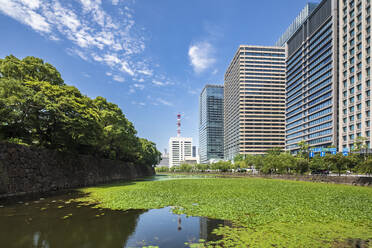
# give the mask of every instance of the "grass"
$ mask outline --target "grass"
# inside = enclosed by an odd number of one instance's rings
[[[253,178],[213,178],[209,179],[186,179],[155,181],[142,181],[80,189],[89,195],[79,200],[98,203],[100,207],[125,210],[130,209],[146,209],[161,208],[167,206],[176,206],[176,212],[199,216],[229,220],[233,221],[235,227],[222,227],[215,231],[225,236],[219,243],[199,244],[193,244],[197,246],[222,245],[226,247],[330,247],[336,242],[351,239],[372,239],[372,188],[352,186]]]

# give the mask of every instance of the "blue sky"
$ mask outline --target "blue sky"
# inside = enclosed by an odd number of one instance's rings
[[[140,136],[156,142],[159,150],[163,151],[168,145],[168,138],[176,135],[176,113],[182,113],[182,136],[192,137],[194,142],[198,147],[198,97],[205,84],[223,84],[223,75],[239,44],[264,45],[273,45],[308,1],[302,0],[263,0],[259,1],[247,0],[106,0],[0,0],[0,58],[12,54],[20,58],[27,56],[39,57],[52,64],[60,71],[66,83],[77,87],[83,93],[91,97],[102,96],[119,105],[129,120],[133,122]]]

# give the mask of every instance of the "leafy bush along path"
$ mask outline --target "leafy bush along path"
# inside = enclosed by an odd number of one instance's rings
[[[203,216],[234,221],[238,228],[223,227],[217,231],[224,234],[223,246],[228,247],[244,246],[255,247],[264,247],[274,245],[278,247],[331,247],[334,240],[344,240],[350,238],[359,238],[365,240],[372,238],[372,189],[368,188],[342,185],[332,185],[317,183],[285,181],[278,180],[247,178],[215,178],[211,179],[185,179],[161,181],[145,181],[82,189],[86,193],[90,193],[88,197],[80,199],[84,201],[98,202],[100,207],[125,210],[130,209],[148,209],[175,206],[179,207],[176,211],[195,216]]]

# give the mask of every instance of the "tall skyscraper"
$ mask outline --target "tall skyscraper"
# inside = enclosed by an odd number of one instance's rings
[[[366,144],[370,147],[371,137],[370,113],[371,109],[370,100],[370,81],[371,77],[370,70],[370,25],[371,11],[370,0],[323,0],[287,41],[287,76],[286,88],[287,92],[286,125],[286,148],[291,151],[298,150],[297,142],[304,140],[314,147],[336,146],[339,151],[353,148],[354,141],[359,135],[367,138]]]
[[[223,103],[224,91],[222,85],[206,85],[200,94],[199,103],[199,154],[201,163],[209,163],[210,159],[223,159],[224,155],[223,142],[223,137],[224,133],[223,128]]]
[[[226,159],[231,159],[238,154],[261,154],[275,147],[284,148],[285,130],[285,49],[282,47],[273,47],[241,45],[237,51],[225,74],[224,87],[224,155]]]
[[[337,0],[324,0],[317,7],[287,41],[287,58],[286,87],[286,149],[292,151],[298,150],[298,142],[304,140],[312,146],[321,147],[325,147],[337,144],[338,106],[338,46],[338,42],[337,38],[338,30]]]
[[[370,56],[371,58],[371,7],[370,0],[356,0],[352,1],[340,0],[338,13],[339,17],[339,50],[340,52],[338,65],[339,69],[339,106],[338,110],[339,120],[339,124],[338,128],[340,133],[338,139],[338,148],[340,151],[346,148],[352,149],[354,141],[359,135],[367,138],[366,143],[370,149],[371,139],[371,126],[370,122],[371,106],[371,98],[370,87],[371,75],[370,71],[371,63]]]
[[[177,136],[179,137],[171,137],[169,140],[169,166],[171,167],[175,166],[179,166],[182,162],[192,157],[192,138]]]

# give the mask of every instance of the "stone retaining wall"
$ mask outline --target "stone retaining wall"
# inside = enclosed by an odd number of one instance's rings
[[[318,175],[271,175],[257,174],[253,175],[248,173],[238,173],[224,172],[226,173],[218,172],[219,173],[213,172],[196,172],[186,173],[182,172],[181,174],[215,174],[228,177],[252,177],[272,179],[293,180],[300,181],[319,182],[328,183],[343,184],[363,186],[372,186],[372,177],[362,176],[340,176]],[[170,172],[172,174],[177,174],[177,172],[174,173]]]
[[[31,193],[37,193],[54,191],[64,189],[88,186],[120,180],[127,180],[154,175],[154,169],[150,166],[137,166],[120,161],[96,158],[92,156],[63,153],[51,150],[6,143],[0,143],[0,198],[15,195]]]

